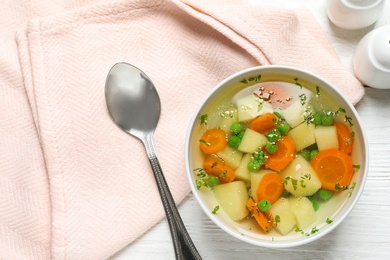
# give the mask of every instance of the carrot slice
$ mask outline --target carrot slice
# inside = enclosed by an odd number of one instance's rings
[[[216,175],[219,179],[220,183],[227,183],[232,182],[235,178],[236,176],[234,171],[229,167],[225,165],[223,165],[220,169],[219,173]]]
[[[272,172],[265,175],[261,180],[257,188],[257,192],[258,200],[260,201],[264,199],[269,201],[271,204],[277,201],[278,199],[282,194],[284,190],[284,186],[283,181],[285,180],[276,173]]]
[[[266,113],[262,115],[261,115],[253,120],[250,124],[250,126],[249,126],[251,129],[260,133],[264,133],[276,127],[277,126],[276,121],[277,120],[276,116],[272,113]]]
[[[214,129],[209,129],[205,131],[200,140],[200,147],[204,154],[211,154],[216,153],[224,149],[227,143],[227,138],[225,133],[222,129],[212,128]]]
[[[230,167],[226,166],[222,160],[217,156],[213,154],[208,156],[207,156],[203,163],[203,167],[205,170],[207,174],[213,175],[219,178],[220,183],[227,183],[233,181],[235,178],[235,173]]]
[[[246,205],[248,209],[252,214],[255,219],[264,232],[268,233],[268,232],[272,230],[272,224],[270,219],[262,212],[258,210],[258,207],[254,200],[251,198],[249,198]]]
[[[214,154],[212,154],[207,156],[202,165],[205,170],[207,174],[217,175],[224,164],[223,160],[221,158]]]
[[[333,124],[336,126],[338,138],[339,148],[340,151],[348,155],[349,155],[352,153],[353,143],[353,137],[352,137],[349,129],[348,126],[343,123],[339,122],[337,122]]]
[[[345,188],[350,184],[352,177],[354,173],[353,163],[351,157],[347,155],[339,150],[335,148],[330,149],[322,150],[312,159],[311,164],[313,168],[317,174],[322,184],[322,188],[329,190],[336,191]]]
[[[271,169],[275,171],[280,171],[286,167],[295,157],[295,144],[293,140],[288,136],[283,136],[283,139],[277,141],[276,144],[278,148],[276,152],[273,154],[266,153],[268,157],[265,163],[265,167]]]

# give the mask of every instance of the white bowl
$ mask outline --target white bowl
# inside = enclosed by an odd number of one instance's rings
[[[190,186],[193,194],[206,215],[218,226],[229,234],[238,239],[254,245],[272,248],[284,248],[302,245],[318,239],[335,229],[343,221],[353,208],[357,202],[364,188],[368,170],[368,148],[364,131],[361,125],[359,117],[354,107],[337,88],[329,82],[305,70],[284,66],[276,66],[271,65],[250,68],[236,73],[227,78],[221,82],[208,94],[195,113],[190,123],[186,139],[185,150],[185,158],[186,170]],[[299,232],[293,232],[285,236],[281,236],[275,231],[271,234],[267,234],[260,232],[249,223],[245,221],[241,222],[236,222],[230,219],[222,209],[218,210],[217,214],[212,213],[214,207],[218,204],[211,190],[207,188],[198,189],[195,180],[197,180],[193,170],[202,166],[202,155],[198,145],[201,134],[199,130],[199,119],[216,98],[220,98],[226,95],[230,97],[235,93],[247,85],[239,82],[245,79],[256,78],[261,74],[261,82],[266,81],[282,81],[294,83],[294,79],[297,78],[304,84],[313,84],[313,86],[320,86],[322,95],[326,93],[330,95],[344,108],[346,112],[353,120],[355,136],[352,157],[354,164],[359,164],[360,168],[355,173],[352,181],[357,183],[352,192],[347,191],[343,191],[338,199],[338,206],[333,211],[331,215],[323,216],[309,228],[319,229],[316,233],[308,236]],[[325,214],[326,208],[317,210],[318,214]],[[325,216],[333,221],[331,224],[324,222]]]

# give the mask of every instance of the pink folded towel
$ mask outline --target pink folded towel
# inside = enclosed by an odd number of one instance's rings
[[[142,69],[155,83],[161,98],[162,112],[157,130],[154,137],[157,153],[167,180],[176,201],[180,203],[189,193],[184,166],[184,141],[189,120],[200,102],[218,81],[239,70],[265,64],[290,65],[310,70],[335,83],[354,104],[363,97],[364,89],[357,79],[342,66],[314,18],[308,12],[276,9],[254,6],[244,1],[152,0],[105,1],[91,4],[92,0],[78,1],[77,6],[56,4],[64,1],[38,1],[7,1],[1,4],[1,27],[4,44],[0,51],[0,120],[0,259],[105,259],[133,241],[165,216],[149,163],[141,142],[120,130],[112,121],[107,111],[104,95],[104,86],[107,73],[115,63],[125,61]]]

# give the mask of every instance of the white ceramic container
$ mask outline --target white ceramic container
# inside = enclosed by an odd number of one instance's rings
[[[359,80],[364,84],[371,87],[381,89],[390,89],[390,25],[385,25],[387,26],[380,27],[370,32],[364,36],[357,46],[354,56],[353,64],[355,73]]]
[[[377,21],[381,14],[386,0],[327,0],[326,4],[326,8],[327,14],[330,20],[337,26],[344,29],[359,29],[370,26]]]

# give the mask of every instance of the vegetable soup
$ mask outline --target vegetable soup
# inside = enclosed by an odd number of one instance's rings
[[[192,141],[194,155],[197,159],[192,170],[198,191],[205,197],[212,213],[228,219],[245,235],[267,237],[271,240],[294,236],[311,236],[327,225],[331,225],[337,212],[353,193],[356,184],[355,177],[360,166],[357,148],[359,142],[354,129],[354,120],[338,102],[319,86],[295,77],[276,75],[271,75],[246,78],[231,85],[228,90],[215,96],[213,100],[207,104],[198,117]]]

